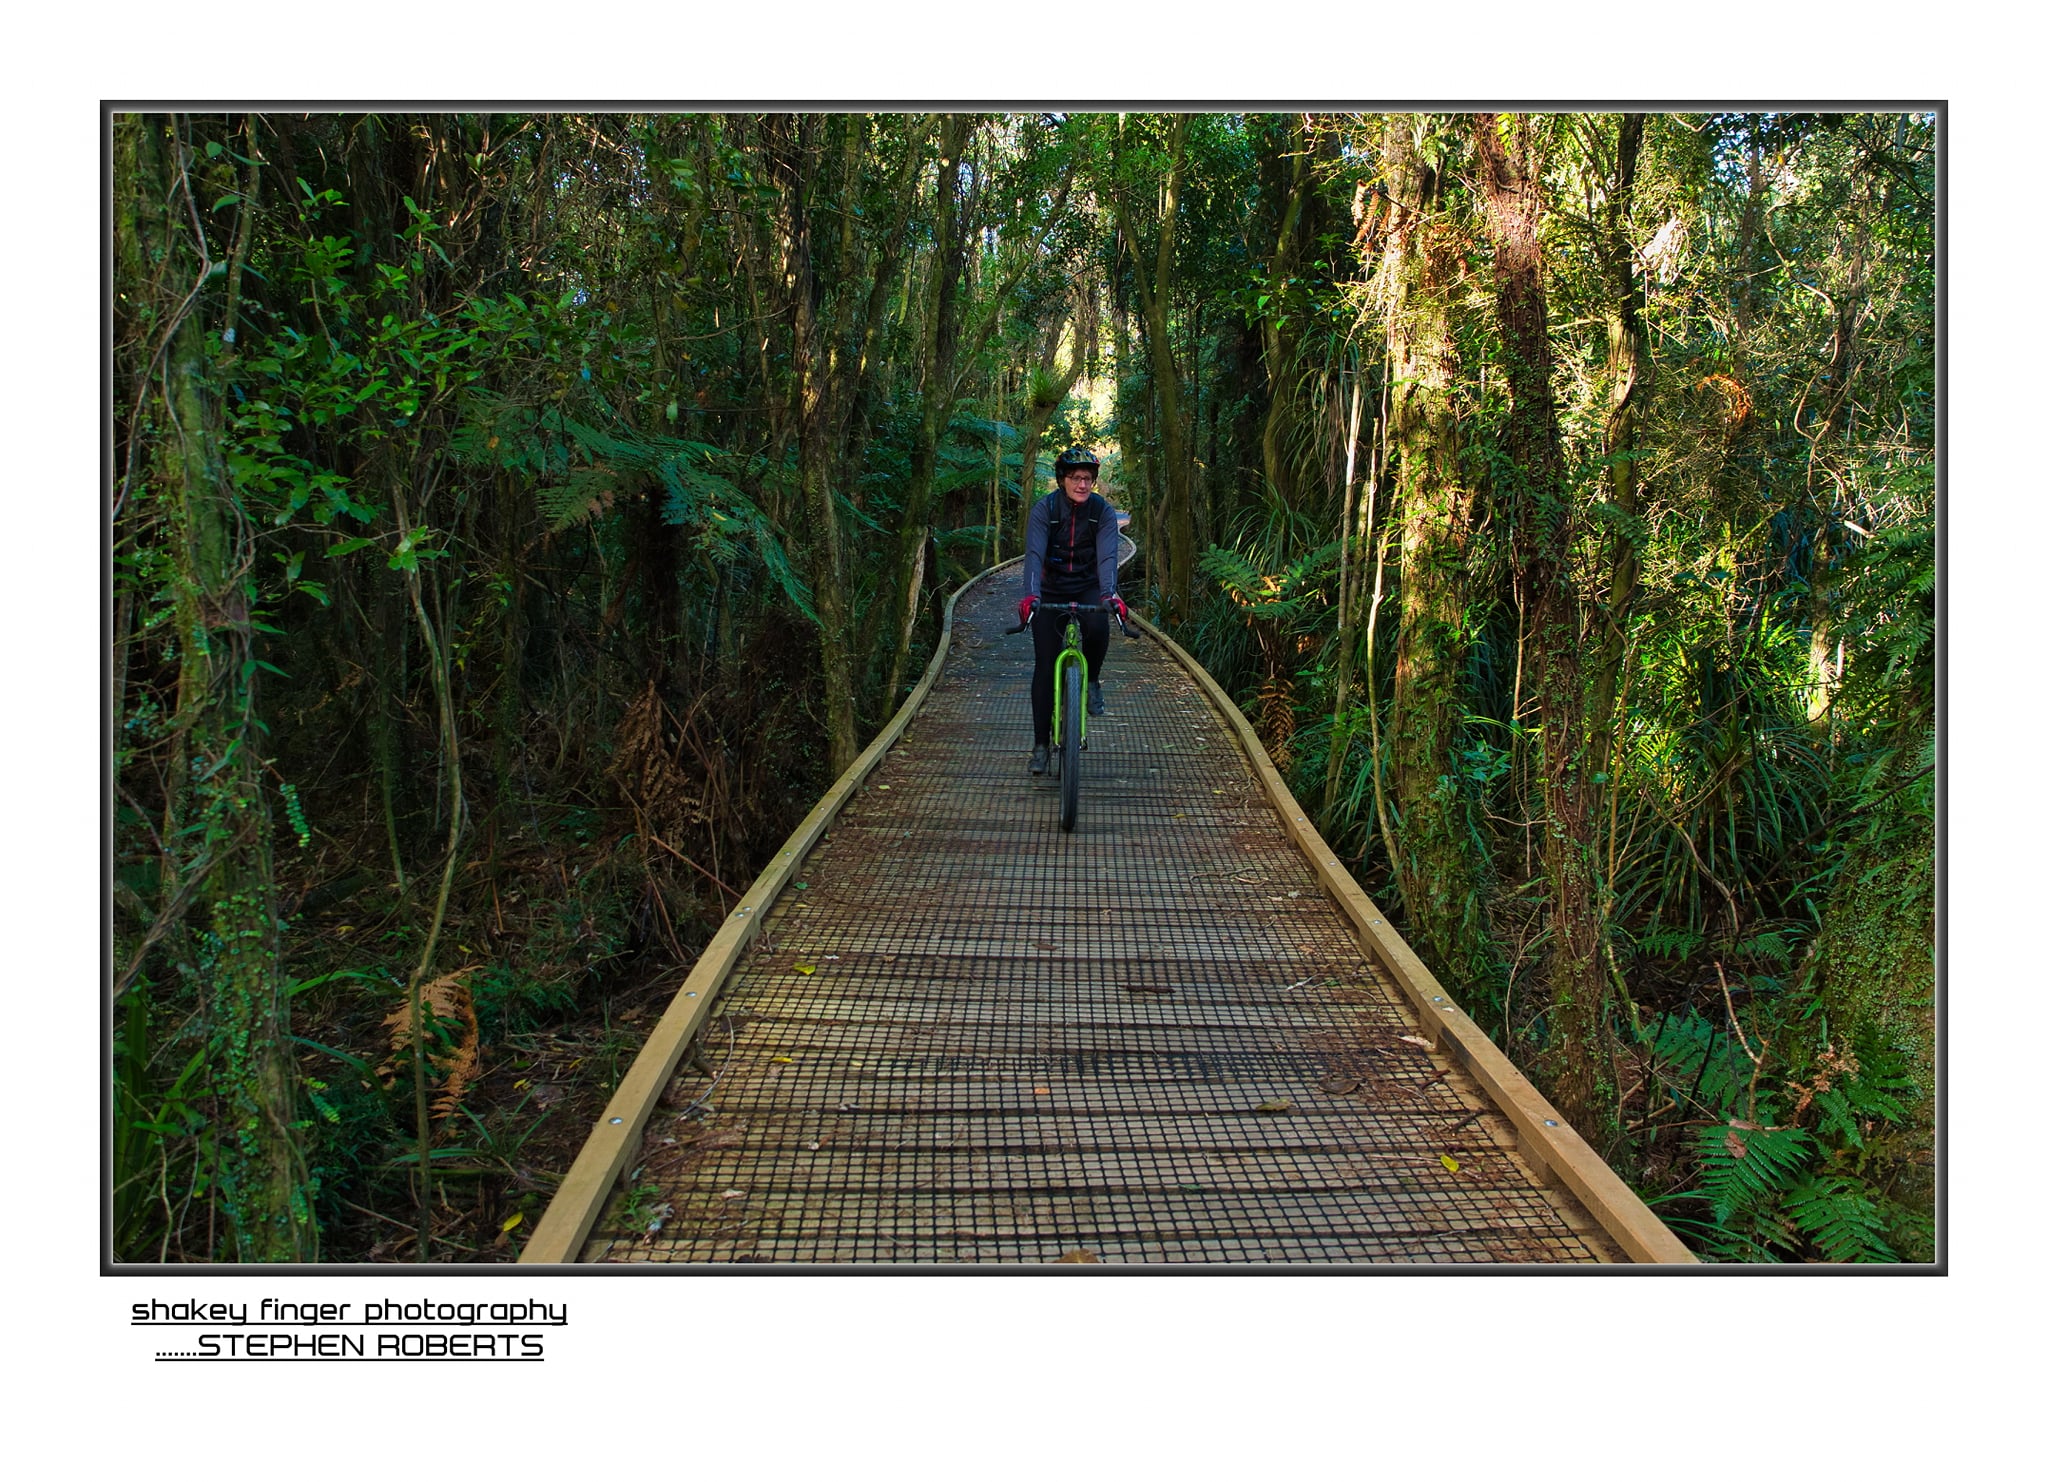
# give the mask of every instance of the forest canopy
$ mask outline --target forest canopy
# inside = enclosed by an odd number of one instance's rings
[[[1179,114],[284,114],[112,114],[110,621],[112,1256],[122,1261],[511,1259],[658,1008],[763,862],[899,705],[930,653],[945,597],[1010,555],[1060,448],[1089,445],[1141,545],[1125,589],[1231,691],[1345,863],[1477,1021],[1698,1252],[1721,1261],[1933,1259],[1937,120],[1929,113]]]

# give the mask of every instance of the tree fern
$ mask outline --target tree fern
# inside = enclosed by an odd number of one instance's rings
[[[466,461],[537,472],[556,481],[535,491],[541,512],[557,530],[597,518],[620,496],[655,481],[663,491],[662,520],[690,531],[698,550],[716,565],[730,565],[750,550],[800,613],[816,621],[809,593],[793,566],[772,523],[734,479],[761,472],[758,459],[750,463],[711,444],[680,438],[647,435],[623,426],[607,431],[565,415],[479,394],[470,398],[452,440],[456,453]]]
[[[639,482],[638,475],[627,474],[603,464],[573,468],[561,482],[535,489],[535,500],[551,530],[559,532],[572,526],[588,522],[609,508],[624,489]]]

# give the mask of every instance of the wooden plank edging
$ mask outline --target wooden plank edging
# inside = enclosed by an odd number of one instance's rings
[[[940,673],[950,647],[955,606],[964,592],[1021,557],[990,567],[960,587],[947,601],[938,644],[919,682],[880,733],[822,797],[743,896],[702,953],[618,1086],[520,1255],[517,1264],[564,1264],[574,1262],[618,1177],[638,1153],[646,1122],[743,950],[758,933],[767,911],[841,810],[904,731]]]
[[[1155,625],[1132,613],[1132,620],[1163,646],[1189,674],[1233,730],[1278,813],[1282,826],[1307,858],[1324,889],[1352,921],[1369,951],[1398,985],[1420,1019],[1426,1035],[1470,1072],[1517,1129],[1520,1153],[1542,1176],[1562,1184],[1634,1263],[1697,1264],[1698,1259],[1594,1151],[1488,1036],[1468,1018],[1343,866],[1285,784],[1249,722],[1206,669]]]

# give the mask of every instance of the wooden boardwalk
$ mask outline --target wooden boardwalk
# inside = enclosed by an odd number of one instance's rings
[[[1195,680],[1158,643],[1113,640],[1106,671],[1109,713],[1091,723],[1077,830],[1059,831],[1055,782],[1028,776],[1030,643],[1006,635],[1014,582],[1005,571],[961,596],[949,656],[911,724],[788,877],[712,1003],[691,1020],[695,1054],[665,1085],[579,1258],[651,1263],[1281,1262],[1589,1262],[1624,1258],[1599,1224],[1517,1152],[1516,1130],[1413,1013],[1288,835],[1250,760]]]

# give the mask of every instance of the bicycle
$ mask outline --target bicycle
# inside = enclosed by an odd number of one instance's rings
[[[1027,620],[1004,630],[1008,635],[1022,632],[1043,613],[1065,613],[1067,621],[1061,649],[1055,661],[1051,731],[1051,761],[1060,785],[1060,828],[1067,833],[1074,829],[1078,813],[1080,754],[1086,743],[1086,691],[1089,676],[1081,638],[1079,615],[1090,612],[1110,612],[1127,638],[1135,640],[1139,636],[1114,609],[1095,604],[1039,602]]]

